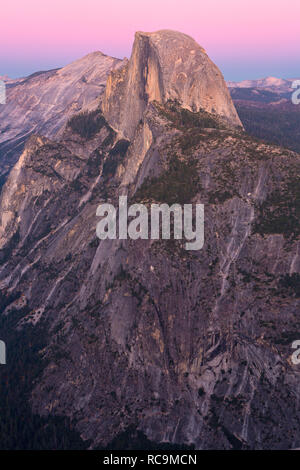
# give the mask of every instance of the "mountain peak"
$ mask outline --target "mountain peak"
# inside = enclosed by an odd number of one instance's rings
[[[222,74],[209,58],[202,47],[188,35],[170,30],[161,30],[153,33],[137,31],[130,60],[120,69],[111,73],[108,80],[103,103],[103,111],[109,123],[128,138],[132,138],[136,127],[142,116],[149,102],[155,101],[162,103],[172,100],[176,100],[184,107],[194,112],[202,110],[221,116],[234,126],[242,126],[233,104]]]
[[[171,40],[173,48],[177,41],[181,46],[186,45],[189,43],[193,46],[200,47],[205,53],[205,50],[190,36],[184,33],[173,30],[166,29],[162,29],[154,32],[149,32],[137,31],[135,34],[135,38],[142,36],[150,38],[154,41],[163,41],[166,43]]]
[[[22,79],[10,80],[2,77],[7,83],[7,104],[0,107],[0,153],[1,157],[0,176],[7,173],[8,169],[14,164],[19,156],[25,142],[32,132],[39,133],[51,139],[59,139],[63,132],[65,124],[72,115],[84,110],[92,110],[98,107],[103,93],[109,72],[123,64],[121,60],[105,55],[99,51],[94,51],[60,69],[34,73]]]

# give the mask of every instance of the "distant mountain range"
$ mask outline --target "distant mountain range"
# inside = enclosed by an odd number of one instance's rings
[[[229,89],[240,118],[247,132],[251,135],[269,142],[275,143],[284,147],[300,152],[300,106],[294,105],[291,100],[293,91],[292,82],[298,79],[284,79],[272,77],[255,80],[245,80],[241,82],[228,82]]]
[[[261,88],[275,92],[283,93],[291,91],[292,89],[291,85],[295,79],[285,79],[273,77],[270,76],[265,78],[253,80],[245,80],[238,82],[228,81],[226,85],[230,88]]]

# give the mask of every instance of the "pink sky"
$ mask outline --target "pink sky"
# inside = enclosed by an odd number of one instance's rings
[[[299,52],[300,32],[300,0],[204,0],[180,0],[104,0],[8,0],[1,4],[0,31],[0,75],[6,73],[13,76],[22,75],[38,70],[61,66],[94,50],[121,57],[130,55],[135,30],[153,31],[159,29],[175,29],[191,35],[204,47],[228,79],[254,78],[265,75],[275,75],[285,77],[300,76]]]

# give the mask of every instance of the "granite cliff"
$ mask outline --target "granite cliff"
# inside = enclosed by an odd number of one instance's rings
[[[184,34],[168,30],[162,30],[154,33],[136,32],[131,59],[117,70],[109,75],[103,101],[103,113],[112,126],[119,131],[127,138],[132,138],[137,125],[141,118],[148,103],[155,101],[159,103],[165,103],[169,100],[177,101],[186,109],[196,112],[201,109],[223,117],[234,126],[242,126],[221,73],[208,57],[204,49],[200,46],[190,37]]]
[[[4,77],[7,90],[7,102],[5,106],[0,106],[0,180],[4,181],[9,171],[19,157],[25,142],[32,133],[38,133],[56,140],[60,138],[60,133],[71,116],[85,109],[91,110],[99,105],[100,98],[104,90],[107,77],[111,70],[117,68],[123,62],[96,51],[60,69],[34,73],[29,77],[14,80]]]
[[[30,378],[26,397],[33,413],[46,419],[55,416],[67,417],[85,442],[92,448],[138,448],[142,446],[193,446],[198,449],[277,449],[299,447],[300,368],[291,362],[291,342],[298,338],[300,269],[299,238],[299,154],[255,140],[243,131],[222,78],[200,47],[185,35],[167,31],[155,33],[137,33],[131,61],[109,76],[102,109],[71,118],[58,141],[35,135],[30,138],[20,159],[10,174],[1,194],[1,335],[10,351],[9,337],[21,335],[23,351],[33,348],[41,366],[33,379],[25,363],[21,373]],[[126,194],[131,202],[205,203],[205,245],[199,252],[187,252],[180,240],[99,240],[96,236],[96,209],[101,201],[117,203],[119,194]],[[192,44],[195,54],[188,58],[186,44]],[[180,80],[180,73],[186,73],[185,85]],[[163,56],[168,49],[170,57]]]

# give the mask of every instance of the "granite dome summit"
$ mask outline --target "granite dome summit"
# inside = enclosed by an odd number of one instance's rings
[[[183,107],[195,112],[201,109],[211,113],[219,115],[235,127],[242,126],[232,101],[224,79],[220,71],[209,58],[203,48],[193,39],[187,35],[179,32],[168,30],[162,30],[153,33],[141,32],[136,32],[131,58],[118,69],[111,72],[108,78],[103,104],[103,111],[109,123],[128,138],[132,137],[137,124],[141,118],[149,102],[155,101],[162,103],[172,100],[178,101]]]

